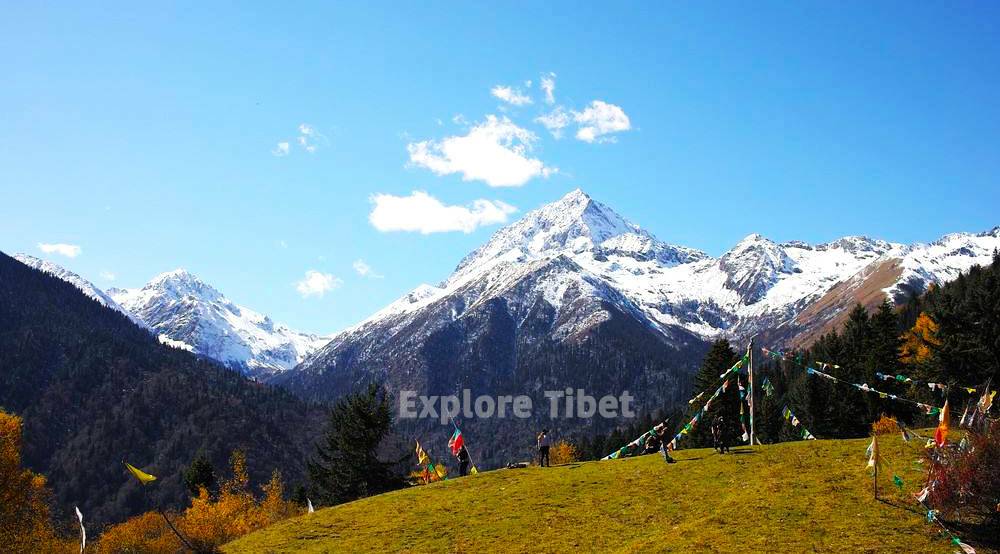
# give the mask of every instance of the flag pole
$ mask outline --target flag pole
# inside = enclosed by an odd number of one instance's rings
[[[466,450],[467,454],[469,455],[470,471],[471,473],[471,468],[476,468],[476,465],[472,459],[471,453],[465,445],[465,440],[463,434],[463,446]],[[449,419],[453,425],[456,431],[461,432],[457,425],[454,421],[453,417],[449,414]],[[478,474],[478,468],[477,471]]]
[[[750,388],[749,396],[750,400],[749,407],[750,429],[750,444],[752,447],[755,443],[755,420],[754,416],[755,406],[755,394],[753,354],[753,343],[756,335],[751,337],[747,347],[749,388]]]

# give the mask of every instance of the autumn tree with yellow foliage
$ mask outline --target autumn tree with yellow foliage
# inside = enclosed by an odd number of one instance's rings
[[[263,497],[256,498],[250,488],[245,454],[238,450],[232,453],[230,460],[232,477],[223,483],[215,499],[203,486],[191,501],[191,506],[181,513],[168,515],[178,529],[198,552],[218,552],[218,547],[236,538],[303,512],[301,507],[284,499],[284,485],[280,474],[276,469],[267,485],[263,485]],[[182,546],[179,540],[167,526],[162,517],[154,512],[147,512],[108,529],[97,544],[101,553],[140,553],[163,554],[176,552]]]
[[[0,548],[5,552],[17,553],[70,551],[67,543],[57,538],[52,525],[48,503],[50,495],[44,476],[32,472],[21,466],[22,418],[0,410]]]
[[[926,312],[921,312],[912,328],[904,333],[902,338],[903,344],[900,349],[900,361],[907,365],[919,365],[930,361],[935,349],[942,345],[942,341],[938,338],[939,326]]]

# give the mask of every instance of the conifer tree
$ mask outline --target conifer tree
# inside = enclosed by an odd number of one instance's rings
[[[315,456],[308,464],[308,471],[315,498],[320,503],[331,505],[385,492],[401,487],[403,483],[402,474],[397,470],[395,462],[379,459],[379,447],[390,434],[393,424],[390,396],[379,383],[371,383],[366,390],[346,397],[337,402],[331,410],[326,431],[317,448]]]
[[[688,437],[689,441],[685,446],[699,447],[712,446],[711,423],[719,414],[724,417],[730,437],[737,440],[742,434],[739,421],[739,395],[736,379],[731,378],[729,387],[713,403],[711,408],[702,418]],[[730,369],[740,358],[726,339],[718,339],[711,345],[695,377],[695,395],[704,392],[704,396],[692,406],[699,410],[721,384],[719,375]],[[688,419],[698,412],[691,410]],[[742,378],[746,385],[746,378]]]
[[[201,487],[210,490],[214,487],[216,481],[216,477],[213,465],[207,456],[204,452],[200,452],[190,465],[184,472],[184,482],[188,490],[192,496],[197,496]]]

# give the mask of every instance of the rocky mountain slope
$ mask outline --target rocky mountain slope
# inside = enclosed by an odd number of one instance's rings
[[[234,303],[217,290],[183,268],[158,275],[140,289],[112,289],[107,292],[123,308],[142,321],[157,334],[162,342],[218,361],[254,377],[265,377],[288,369],[303,361],[306,356],[325,344],[328,338],[296,331],[272,321],[269,317]]]

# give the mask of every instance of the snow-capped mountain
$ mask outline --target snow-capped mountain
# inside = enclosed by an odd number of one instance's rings
[[[18,261],[37,270],[42,271],[73,285],[89,297],[106,307],[124,314],[141,327],[149,329],[145,323],[118,304],[115,300],[87,280],[55,263],[22,253],[18,253],[13,256]]]
[[[788,341],[828,327],[855,302],[877,303],[887,296],[897,301],[932,284],[950,280],[973,265],[989,263],[993,251],[1000,247],[1000,227],[981,234],[955,233],[930,244],[903,245],[855,235],[815,246],[796,241],[780,244],[753,233],[717,259],[697,250],[665,243],[577,189],[561,199],[527,214],[520,220],[496,232],[488,242],[461,261],[454,272],[439,286],[423,285],[357,325],[342,332],[294,373],[325,373],[344,366],[365,366],[385,351],[412,362],[410,371],[427,365],[425,341],[484,306],[500,300],[518,329],[535,306],[544,305],[554,313],[546,328],[537,330],[548,340],[562,341],[585,334],[617,314],[627,314],[670,344],[689,341],[691,335],[706,339],[721,337],[741,339],[761,332],[771,340]],[[392,361],[380,360],[381,367],[393,367]]]
[[[158,275],[140,289],[112,289],[107,292],[117,303],[140,319],[159,336],[161,342],[213,359],[255,377],[265,377],[288,369],[303,361],[305,357],[326,343],[329,338],[295,331],[272,321],[269,317],[232,302],[217,290],[183,268]]]

